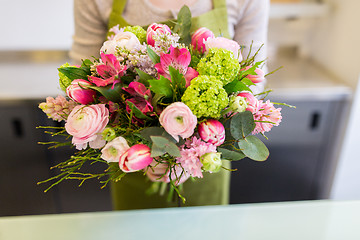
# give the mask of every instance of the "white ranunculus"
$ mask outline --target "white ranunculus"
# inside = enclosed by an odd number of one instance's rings
[[[116,47],[125,48],[129,50],[131,50],[140,46],[140,42],[136,36],[136,35],[130,32],[119,32],[119,33],[115,35],[113,39],[104,42],[102,48],[101,46],[100,52],[103,52],[107,54],[115,54],[116,50]]]
[[[109,162],[118,162],[120,158],[120,156],[130,148],[125,138],[124,138],[120,136],[114,139],[105,145],[105,146],[101,151],[102,153],[101,158]]]

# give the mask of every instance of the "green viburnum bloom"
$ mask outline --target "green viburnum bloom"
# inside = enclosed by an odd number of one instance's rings
[[[190,86],[186,89],[182,98],[182,102],[186,104],[191,110],[195,116],[199,118],[204,117],[219,118],[221,112],[224,108],[228,106],[229,101],[228,96],[225,90],[224,90],[222,82],[215,77],[211,76],[207,76],[198,76],[192,80]]]
[[[71,84],[72,80],[70,79],[62,73],[60,72],[58,73],[59,79],[59,84],[62,91],[66,92],[66,88]],[[68,67],[72,66],[68,63],[66,63],[62,65],[61,64],[60,68]]]
[[[106,127],[103,131],[102,133],[102,137],[105,141],[109,141],[108,142],[112,140],[116,137],[116,133],[114,129],[110,127]]]
[[[139,40],[141,44],[145,42],[146,40],[146,34],[147,32],[142,27],[138,26],[127,26],[124,28],[124,32],[130,32],[134,34]]]
[[[236,60],[231,51],[220,48],[211,48],[205,58],[201,59],[197,66],[197,70],[200,75],[207,75],[214,76],[220,80],[225,85],[233,81],[237,75],[240,69],[240,65],[237,58]]]

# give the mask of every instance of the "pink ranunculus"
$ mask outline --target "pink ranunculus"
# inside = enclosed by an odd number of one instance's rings
[[[259,109],[259,101],[254,95],[249,92],[241,92],[237,95],[246,98],[246,102],[248,103],[246,110],[252,112],[253,114],[257,112]]]
[[[194,132],[194,130],[197,124],[197,117],[195,116],[187,105],[181,102],[175,102],[166,107],[160,115],[159,120],[160,123],[168,133],[172,136],[179,142],[179,136],[183,138],[187,138],[191,136]]]
[[[130,32],[118,32],[112,39],[104,42],[103,45],[100,50],[101,53],[114,54],[116,53],[116,48],[125,48],[129,50],[136,49],[134,48],[138,48],[141,46],[140,42],[136,36],[136,35]]]
[[[119,78],[123,76],[127,67],[125,66],[127,65],[121,65],[119,61],[117,59],[113,54],[109,54],[101,53],[101,58],[102,64],[97,65],[96,68],[97,73],[101,76],[99,77],[101,78],[93,76],[89,76],[89,81],[100,87],[118,83],[119,82]]]
[[[109,121],[109,112],[105,105],[106,104],[96,104],[87,106],[83,105],[79,105],[74,108],[70,114],[65,125],[66,132],[73,136],[72,142],[78,150],[84,149],[87,147],[87,143],[89,143],[91,147],[100,148],[105,145],[106,142],[103,140],[100,133],[104,130]]]
[[[225,139],[225,129],[223,125],[218,121],[214,119],[209,119],[205,121],[200,123],[198,127],[198,131],[201,138],[203,140],[216,146],[219,146],[224,143]]]
[[[234,58],[239,60],[239,62],[242,61],[242,56],[240,52],[240,46],[236,41],[232,40],[222,37],[218,37],[214,38],[210,38],[205,41],[206,51],[207,51],[212,48],[222,48],[228,50],[232,52],[234,56]]]
[[[259,68],[256,68],[255,71],[256,75],[250,75],[250,74],[245,77],[247,78],[252,81],[252,82],[256,84],[256,83],[260,83],[260,82],[264,81],[265,77],[265,74],[263,70]],[[247,66],[244,70],[246,71],[247,70],[253,66]]]
[[[101,158],[109,162],[119,162],[121,155],[127,151],[130,148],[125,138],[124,138],[120,136],[107,143],[103,149],[101,151],[102,153]]]
[[[133,172],[144,169],[145,168],[150,165],[153,160],[151,156],[151,149],[147,146],[143,144],[136,144],[128,149],[125,153],[122,154],[120,158],[119,165],[120,169],[124,172]]]
[[[147,28],[147,32],[146,36],[147,44],[153,46],[154,48],[155,44],[155,39],[154,41],[153,36],[159,34],[170,33],[171,35],[171,31],[170,29],[167,25],[154,23]]]
[[[155,68],[157,69],[159,75],[161,75],[165,77],[170,80],[171,80],[169,69],[170,66],[174,68],[175,69],[179,70],[180,73],[184,75],[186,82],[186,86],[187,88],[190,84],[191,80],[199,75],[199,73],[194,69],[190,67],[188,67],[191,61],[191,55],[189,51],[185,48],[183,48],[179,49],[172,46],[170,48],[170,53],[168,54],[161,54],[160,59],[160,63],[155,64]]]
[[[81,79],[77,79],[72,81],[70,85],[67,87],[66,92],[69,97],[76,102],[86,105],[94,101],[95,95],[96,97],[96,93],[95,91],[90,89],[86,89],[87,86],[93,85],[89,82],[85,80]]]
[[[206,49],[204,42],[205,41],[210,38],[214,38],[215,37],[214,33],[210,30],[204,27],[202,27],[195,31],[191,38],[191,43],[192,47],[201,53],[204,53]]]

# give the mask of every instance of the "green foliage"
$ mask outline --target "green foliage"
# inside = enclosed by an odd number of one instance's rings
[[[137,68],[135,70],[139,77],[139,78],[138,82],[142,83],[147,87],[149,87],[149,82],[147,81],[154,79],[154,77],[144,72]]]
[[[235,92],[247,91],[252,92],[250,88],[245,84],[237,79],[235,79],[235,80],[227,84],[224,88],[229,95]]]
[[[179,157],[181,156],[180,151],[178,147],[173,141],[168,139],[168,138],[161,136],[150,136],[151,139],[153,143],[152,146],[151,151],[151,155],[152,157],[156,157],[164,155],[166,153],[174,157]]]
[[[160,56],[158,56],[148,45],[147,47],[147,51],[150,58],[154,64],[159,63],[160,61]]]
[[[253,160],[258,161],[264,161],[268,158],[269,154],[269,151],[263,142],[255,136],[251,135],[239,140],[238,145],[242,152],[248,157]]]
[[[157,79],[149,80],[148,81],[150,85],[150,90],[157,94],[161,95],[165,97],[172,97],[173,95],[172,83],[166,78],[162,76],[160,76],[160,79],[156,80]]]
[[[248,135],[254,130],[255,126],[255,124],[253,116],[251,112],[250,111],[246,111],[244,112],[238,113],[233,117],[231,118],[230,127],[230,132],[233,137],[237,140],[245,138]]]
[[[113,86],[111,85],[100,87],[92,85],[87,85],[86,88],[92,89],[97,91],[102,95],[108,100],[114,102],[121,102],[121,96],[120,92],[122,91],[123,84],[119,83],[118,83]]]
[[[246,157],[241,151],[234,151],[224,148],[222,148],[218,147],[217,149],[222,155],[222,159],[230,160],[235,161],[241,160],[242,159]]]
[[[180,36],[180,38],[179,42],[183,43],[187,45],[190,44],[191,40],[190,30],[191,26],[191,12],[188,6],[184,5],[178,13],[177,22],[173,30],[176,33]]]

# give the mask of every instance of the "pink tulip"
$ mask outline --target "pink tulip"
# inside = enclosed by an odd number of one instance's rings
[[[106,104],[97,104],[88,106],[83,105],[79,105],[74,108],[68,117],[65,126],[67,133],[73,136],[72,142],[78,150],[84,149],[87,147],[87,143],[89,143],[90,147],[98,149],[102,147],[107,143],[101,138],[101,133],[105,128],[109,121],[109,112],[105,105]]]
[[[265,74],[262,69],[258,68],[256,68],[255,71],[256,75],[250,75],[250,74],[245,77],[247,78],[252,81],[252,82],[256,84],[256,83],[260,83],[260,82],[264,81],[265,78]],[[242,71],[246,70],[245,71],[252,67],[253,66],[248,66]]]
[[[199,75],[197,71],[190,67],[188,67],[191,61],[191,55],[189,51],[185,48],[184,48],[179,49],[172,46],[170,48],[170,53],[168,54],[161,54],[160,59],[160,63],[155,64],[155,68],[157,69],[159,75],[161,75],[165,77],[170,80],[171,80],[169,69],[170,66],[174,68],[175,69],[179,70],[180,73],[184,75],[186,82],[186,86],[187,88],[190,84],[191,80]]]
[[[179,141],[179,135],[183,138],[187,138],[191,136],[194,132],[194,130],[197,124],[197,118],[192,112],[188,106],[181,102],[175,102],[166,107],[160,115],[159,120],[160,123],[164,128],[175,140]]]
[[[153,160],[151,156],[151,149],[147,146],[143,144],[136,144],[128,149],[125,153],[122,154],[119,161],[119,165],[120,169],[124,172],[134,172],[145,168],[150,165]]]
[[[154,23],[148,27],[146,36],[147,42],[147,44],[153,46],[154,48],[155,43],[155,39],[154,41],[153,36],[159,34],[170,33],[171,35],[171,31],[170,28],[166,25]]]
[[[89,80],[97,86],[106,86],[111,84],[115,84],[119,82],[119,78],[124,75],[126,69],[126,65],[121,65],[119,61],[117,59],[113,54],[109,54],[101,53],[101,56],[102,64],[97,65],[96,70],[100,77],[91,76],[90,75]]]
[[[215,36],[213,32],[208,29],[204,27],[202,27],[195,31],[191,38],[191,43],[192,47],[201,53],[204,53],[206,49],[204,42],[205,41],[209,38],[214,38]]]
[[[236,41],[232,40],[222,37],[218,37],[214,38],[210,38],[205,41],[206,51],[207,51],[212,48],[222,48],[228,50],[232,52],[234,56],[234,58],[239,60],[239,62],[242,61],[242,56],[240,52],[240,46]]]
[[[95,95],[96,97],[96,93],[95,91],[90,89],[86,89],[86,86],[91,86],[91,83],[85,80],[81,79],[77,79],[72,81],[70,85],[67,87],[66,92],[69,97],[76,102],[86,105],[94,101]]]
[[[199,134],[202,140],[203,140],[216,146],[219,146],[224,143],[225,139],[225,129],[223,125],[218,121],[214,119],[209,119],[199,124],[198,129]]]

